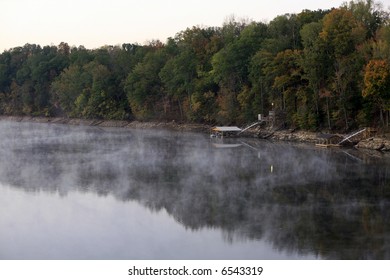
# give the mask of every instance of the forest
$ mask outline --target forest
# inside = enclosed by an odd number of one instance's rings
[[[320,129],[346,131],[365,126],[385,127],[389,126],[390,96],[390,31],[389,12],[382,7],[381,3],[370,0],[355,0],[329,10],[304,10],[298,14],[279,15],[268,23],[237,19],[232,16],[225,21],[221,27],[194,26],[178,33],[164,42],[156,40],[141,45],[129,43],[89,50],[82,46],[77,47],[62,43],[57,46],[43,46],[32,44],[12,48],[0,54],[0,115],[41,116],[116,120],[167,121],[228,125],[242,125],[256,121],[258,114],[268,115],[272,110],[286,127],[309,130]]]

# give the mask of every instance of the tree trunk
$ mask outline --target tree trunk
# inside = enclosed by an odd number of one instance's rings
[[[347,115],[347,111],[344,103],[343,108],[345,121],[346,131],[350,128],[349,127]]]
[[[380,122],[383,127],[385,126],[383,112],[382,107],[380,110]]]
[[[331,129],[331,125],[330,114],[329,101],[329,97],[326,97],[327,107],[327,113],[328,125],[329,129]]]
[[[178,103],[179,107],[180,115],[181,120],[183,120],[183,112],[181,103],[180,99],[178,99]]]

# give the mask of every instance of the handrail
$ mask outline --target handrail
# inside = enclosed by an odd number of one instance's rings
[[[344,138],[344,139],[339,142],[338,145],[340,145],[346,141],[349,141],[349,139],[355,136],[360,134],[361,133],[365,132],[368,129],[366,128],[363,129],[357,132],[351,134],[345,137]]]
[[[258,122],[256,122],[250,125],[239,132],[238,135],[239,135],[245,131],[261,123],[260,121]]]

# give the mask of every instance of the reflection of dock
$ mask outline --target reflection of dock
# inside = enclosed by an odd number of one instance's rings
[[[341,145],[335,144],[316,144],[317,147],[326,148],[330,148],[341,147]]]
[[[211,139],[211,145],[215,148],[221,149],[222,148],[237,148],[243,145],[241,144],[243,143],[238,142],[237,139],[231,138],[227,138],[217,137]]]
[[[250,149],[254,149],[252,150],[258,151],[258,148],[255,147],[244,141],[240,141],[241,144],[242,142],[242,146],[243,145],[250,148]]]
[[[242,146],[242,144],[232,144],[216,143],[212,143],[212,145],[216,148],[236,148]]]

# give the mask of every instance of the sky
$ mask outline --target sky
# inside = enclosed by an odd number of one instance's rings
[[[98,48],[105,45],[116,45],[124,43],[136,43],[143,44],[156,39],[165,42],[168,37],[174,37],[176,33],[193,26],[221,26],[226,19],[232,15],[239,19],[243,18],[256,21],[269,22],[277,16],[289,13],[298,13],[304,9],[314,10],[338,7],[346,0],[265,0],[241,0],[237,1],[227,0],[72,0],[0,0],[0,52],[8,49],[26,44],[57,45],[62,42],[66,42],[71,46],[78,46],[82,45],[90,49]],[[390,7],[390,0],[380,0],[385,8]]]

